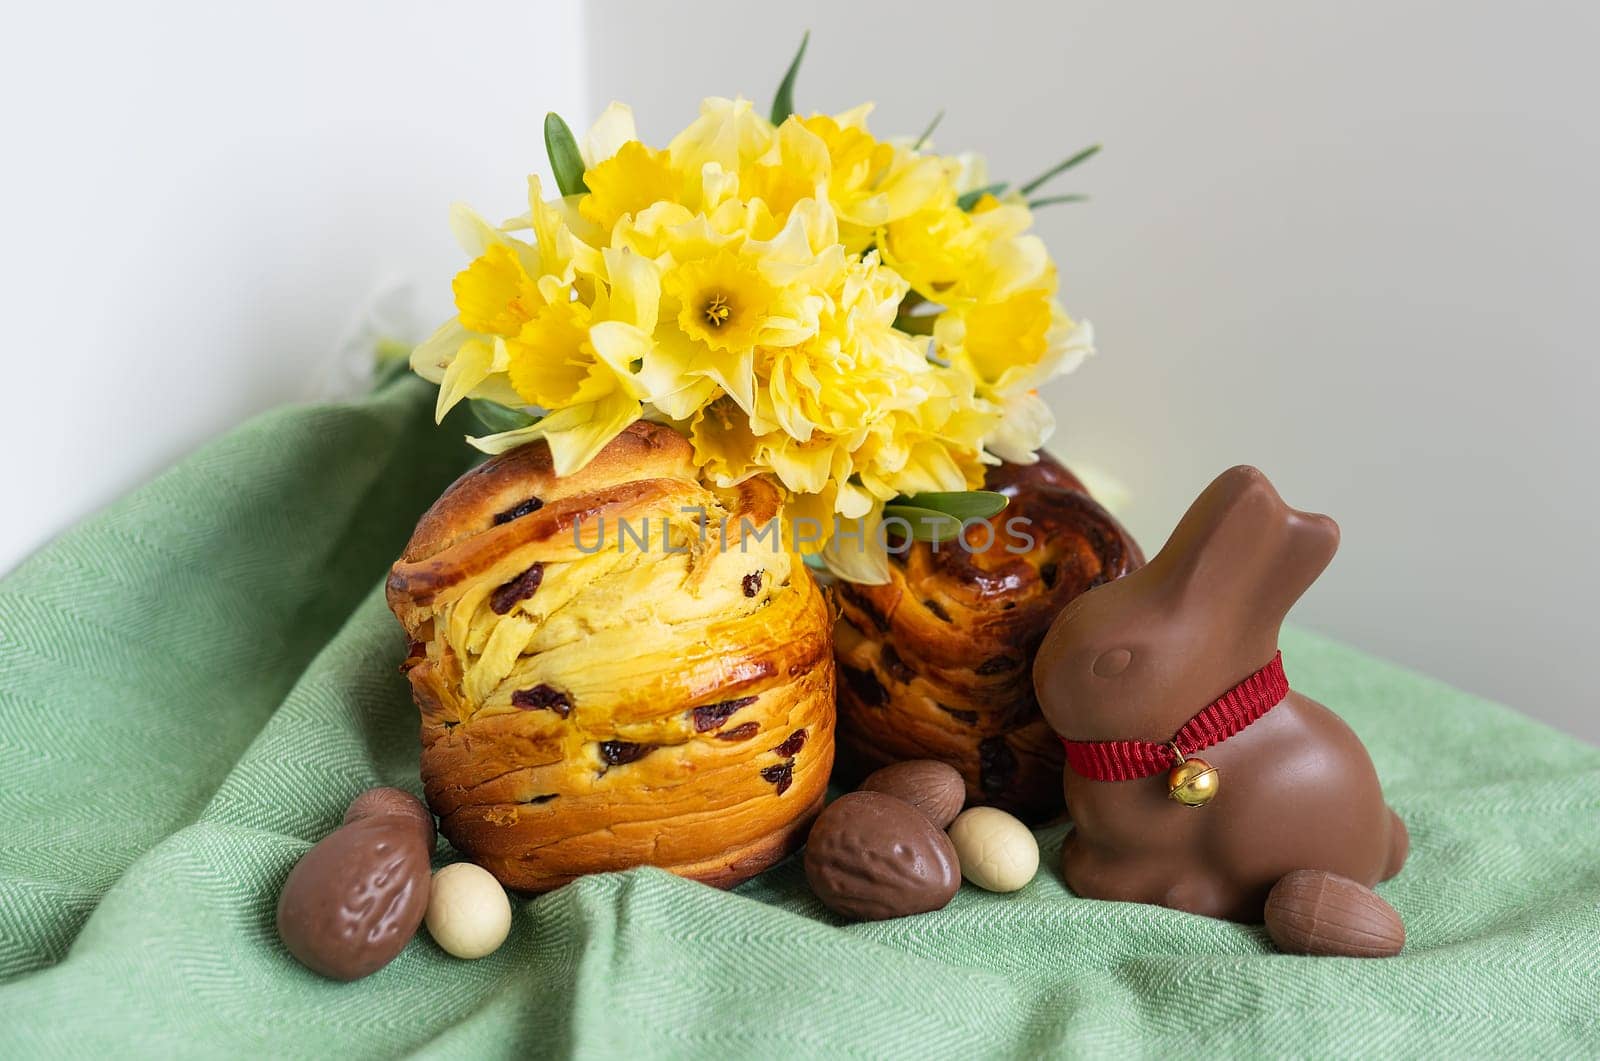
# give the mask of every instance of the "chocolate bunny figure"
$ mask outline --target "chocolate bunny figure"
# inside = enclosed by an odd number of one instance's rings
[[[1260,471],[1243,465],[1224,472],[1194,502],[1163,549],[1146,566],[1077,598],[1056,618],[1037,656],[1033,677],[1044,716],[1068,745],[1065,796],[1075,826],[1064,842],[1062,866],[1067,885],[1081,897],[1149,903],[1236,921],[1261,922],[1274,886],[1297,871],[1320,871],[1314,897],[1330,896],[1334,920],[1356,921],[1380,906],[1403,942],[1398,916],[1369,888],[1399,871],[1409,849],[1406,828],[1386,804],[1368,752],[1344,722],[1321,705],[1288,689],[1278,655],[1279,629],[1288,611],[1328,565],[1338,547],[1339,529],[1330,518],[1290,509]],[[1302,887],[1281,890],[1285,909],[1307,893]],[[1322,953],[1369,953],[1358,940],[1351,949],[1321,948]],[[1370,934],[1374,914],[1350,930]],[[1280,939],[1270,908],[1265,916],[1274,939]],[[1326,922],[1306,918],[1311,931]]]

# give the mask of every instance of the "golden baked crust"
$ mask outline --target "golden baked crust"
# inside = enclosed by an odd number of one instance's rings
[[[988,522],[989,531],[970,527],[967,538],[973,552],[948,542],[937,549],[923,542],[892,558],[890,583],[879,587],[837,583],[832,590],[842,615],[835,634],[839,669],[839,752],[842,778],[850,780],[880,766],[907,759],[935,758],[957,767],[967,782],[969,802],[995,805],[1037,822],[1062,810],[1061,780],[1064,756],[1059,740],[1041,718],[1030,680],[1034,653],[1055,615],[1076,595],[1138,567],[1144,560],[1135,542],[1060,463],[1043,454],[1034,465],[1005,464],[990,470],[984,487],[1009,496],[1010,506]],[[1027,527],[1006,527],[1019,516],[1029,520]]]
[[[584,874],[648,864],[724,887],[746,880],[797,847],[823,799],[833,759],[834,679],[828,605],[804,565],[774,544],[781,494],[764,478],[722,491],[698,483],[689,443],[670,428],[640,421],[626,430],[580,472],[558,479],[542,441],[502,454],[461,477],[424,516],[388,582],[388,603],[414,641],[406,669],[422,718],[422,777],[428,801],[452,843],[515,890],[544,891]]]

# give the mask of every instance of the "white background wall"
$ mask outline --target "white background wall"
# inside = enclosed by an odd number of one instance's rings
[[[0,349],[5,376],[0,442],[6,454],[7,517],[0,520],[0,572],[68,524],[146,479],[205,439],[271,405],[327,393],[347,367],[330,356],[376,308],[397,327],[430,328],[450,312],[449,279],[461,261],[446,221],[452,200],[470,200],[497,217],[525,210],[525,174],[543,161],[542,120],[549,108],[580,115],[586,108],[580,3],[483,0],[455,3],[168,3],[45,3],[8,6],[0,39],[0,93],[7,158],[0,170],[5,222],[0,257],[5,323]]]
[[[1067,185],[1095,201],[1040,213],[1040,226],[1062,266],[1067,305],[1096,323],[1103,354],[1051,392],[1063,424],[1057,451],[1116,475],[1132,492],[1122,514],[1152,550],[1200,486],[1229,463],[1261,464],[1293,503],[1334,513],[1346,531],[1341,557],[1296,613],[1297,621],[1600,739],[1600,679],[1590,667],[1600,583],[1596,352],[1597,204],[1600,9],[1591,4],[1353,0],[1335,4],[1066,2],[762,5],[746,2],[492,2],[447,5],[327,4],[39,7],[11,16],[0,49],[0,82],[15,159],[0,170],[9,216],[0,269],[7,300],[7,415],[0,419],[13,511],[0,525],[0,566],[248,412],[322,390],[332,352],[378,292],[410,282],[419,325],[442,314],[458,259],[443,220],[448,202],[465,198],[493,214],[517,212],[521,175],[542,163],[538,120],[554,108],[580,126],[613,96],[633,102],[646,137],[664,142],[706,94],[746,93],[765,104],[804,27],[815,31],[797,102],[828,111],[876,98],[878,131],[914,133],[942,107],[941,147],[985,151],[997,175],[1027,177],[1081,144],[1100,139],[1108,150]]]

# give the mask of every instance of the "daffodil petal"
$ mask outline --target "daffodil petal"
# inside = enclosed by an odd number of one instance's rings
[[[641,416],[640,402],[620,392],[614,392],[598,401],[552,413],[537,425],[545,428],[544,435],[551,449],[556,475],[569,475],[583,468],[614,438]]]
[[[580,470],[614,438],[640,417],[640,404],[617,391],[601,400],[571,407],[552,413],[533,425],[488,436],[468,437],[468,443],[485,453],[498,454],[542,438],[550,445],[556,475],[570,475]]]
[[[616,375],[618,384],[635,400],[646,397],[648,392],[636,377],[636,365],[641,362],[653,345],[650,335],[631,324],[613,320],[594,324],[589,331],[589,341],[597,356]]]
[[[984,440],[985,448],[1006,461],[1021,464],[1032,464],[1037,459],[1036,453],[1054,433],[1056,419],[1047,404],[1035,394],[1025,393],[1016,396],[1007,402],[1000,423]]]
[[[413,349],[410,360],[412,370],[431,383],[440,383],[460,348],[472,335],[460,323],[459,318],[453,318],[443,324],[426,340]]]
[[[840,485],[839,494],[836,504],[838,513],[847,519],[858,519],[864,517],[871,511],[875,499],[865,490],[847,481]]]
[[[875,108],[875,102],[865,102],[845,111],[833,116],[836,123],[842,128],[865,129],[868,118]]]
[[[529,426],[486,436],[466,436],[466,442],[481,452],[492,455],[502,453],[543,437],[544,432],[539,423]]]
[[[584,139],[581,153],[586,167],[592,168],[614,156],[624,143],[637,139],[634,115],[629,106],[613,100],[591,127]]]
[[[838,577],[851,582],[868,585],[883,585],[890,581],[888,554],[883,539],[881,507],[861,519],[840,521],[822,552],[822,559],[828,570]]]
[[[655,331],[661,298],[660,271],[653,261],[626,249],[605,248],[602,253],[610,283],[609,314],[613,319],[627,323],[647,333]]]
[[[755,378],[752,352],[745,351],[731,358],[731,366],[725,371],[721,364],[713,364],[701,370],[704,375],[717,383],[748,416],[755,408]]]
[[[1075,371],[1085,360],[1096,352],[1092,322],[1084,320],[1070,324],[1060,342],[1063,349],[1061,358],[1055,369],[1055,374],[1067,374]]]
[[[449,220],[452,232],[458,243],[467,255],[474,258],[481,256],[491,245],[507,243],[507,238],[500,229],[492,225],[465,204],[457,203],[451,206]]]
[[[687,421],[718,395],[718,388],[715,382],[704,377],[690,377],[682,386],[670,391],[658,391],[653,394],[650,403],[668,418],[679,421]]]
[[[1027,236],[1014,239],[998,241],[990,249],[990,266],[995,274],[990,298],[999,301],[1041,284],[1051,270],[1049,257],[1042,240],[1035,236]]]
[[[737,174],[728,172],[718,162],[707,162],[701,169],[701,195],[702,209],[709,213],[726,203],[734,200],[738,193],[739,184]]]
[[[435,413],[436,422],[442,421],[451,408],[473,391],[491,373],[495,359],[495,345],[504,347],[504,340],[496,336],[494,345],[479,339],[469,340],[461,346],[447,368],[439,385]]]
[[[675,327],[659,328],[650,349],[645,353],[637,378],[653,405],[672,420],[687,420],[715,397],[718,389],[716,382],[699,373],[690,373],[698,350]]]

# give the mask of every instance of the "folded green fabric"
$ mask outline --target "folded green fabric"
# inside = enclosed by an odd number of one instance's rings
[[[1597,1054],[1600,1037],[1600,752],[1510,712],[1301,632],[1285,640],[1285,660],[1296,686],[1341,711],[1366,742],[1414,845],[1405,872],[1379,890],[1405,917],[1410,938],[1402,957],[1372,962],[1277,955],[1260,930],[1144,906],[1080,900],[1063,888],[1055,863],[1063,828],[1042,830],[1043,869],[1023,892],[997,897],[966,886],[945,911],[886,923],[842,924],[811,898],[795,859],[728,894],[650,870],[590,878],[539,899],[518,901],[511,941],[478,963],[450,959],[423,932],[390,967],[353,985],[322,981],[287,957],[272,929],[277,890],[297,856],[336,825],[353,794],[380,782],[418,790],[416,716],[397,666],[406,646],[381,597],[382,576],[421,512],[469,459],[456,431],[433,428],[427,387],[401,379],[360,402],[277,411],[242,427],[31,558],[0,589],[0,1056],[190,1055],[375,1056],[409,1051],[471,1055],[928,1057],[1092,1052],[1097,1055]]]

